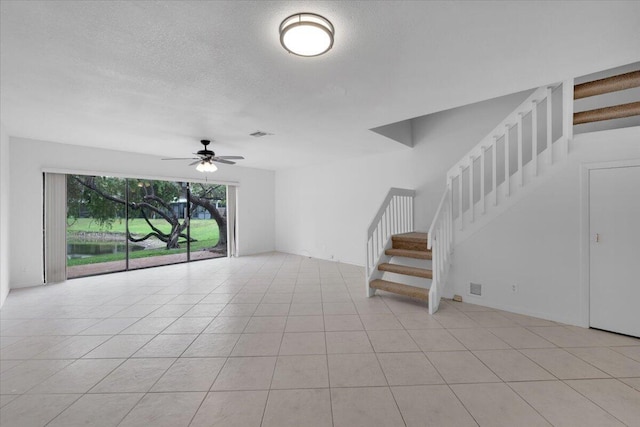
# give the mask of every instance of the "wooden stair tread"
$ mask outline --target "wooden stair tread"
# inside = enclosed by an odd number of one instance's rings
[[[389,256],[398,256],[418,259],[431,260],[432,258],[432,252],[429,250],[420,250],[398,249],[392,249],[394,248],[385,250],[385,254]]]
[[[384,263],[378,265],[378,270],[383,271],[423,278],[432,279],[432,270],[425,269],[394,264]]]
[[[411,232],[409,233],[398,234],[392,236],[392,240],[399,241],[422,243],[422,242],[426,243],[427,239],[427,233],[417,232]]]
[[[411,286],[389,281],[377,279],[370,282],[370,287],[372,288],[381,290],[414,298],[425,301],[428,301],[429,289],[422,288]]]
[[[395,235],[392,236],[392,245],[393,249],[400,249],[418,251],[427,251],[427,233],[413,232]]]

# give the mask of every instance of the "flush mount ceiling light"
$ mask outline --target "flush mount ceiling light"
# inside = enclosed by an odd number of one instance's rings
[[[282,21],[279,28],[281,45],[289,52],[299,56],[310,57],[322,55],[333,47],[334,38],[334,28],[330,21],[319,15],[311,13],[298,13],[288,17]]]

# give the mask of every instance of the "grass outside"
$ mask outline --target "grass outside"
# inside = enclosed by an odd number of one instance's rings
[[[85,239],[81,238],[79,234],[84,232],[101,233],[111,233],[119,235],[121,242],[125,241],[126,224],[124,220],[120,221],[116,220],[110,228],[100,227],[92,218],[81,218],[67,228],[67,238],[69,243],[90,243]],[[203,249],[213,247],[219,242],[219,232],[216,220],[191,219],[191,238],[198,240],[191,243],[191,252]],[[187,252],[187,244],[185,239],[180,239],[180,248],[168,250],[164,248],[131,251],[129,255],[130,259],[169,255]],[[126,253],[111,253],[83,258],[67,259],[67,265],[72,266],[124,260]],[[137,218],[129,221],[129,231],[140,238],[151,231],[148,225],[144,219]],[[162,231],[168,233],[172,227],[163,219],[151,220],[153,225]]]

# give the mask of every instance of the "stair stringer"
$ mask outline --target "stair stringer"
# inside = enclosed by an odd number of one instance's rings
[[[377,266],[383,263],[389,263],[392,257],[385,254],[385,250],[392,248],[392,236],[389,236],[379,257],[375,264],[375,268],[374,268],[369,272],[369,276],[367,278],[367,284],[366,282],[368,296],[371,297],[375,295],[376,289],[370,287],[369,283],[374,280],[383,278],[383,271],[378,270]]]

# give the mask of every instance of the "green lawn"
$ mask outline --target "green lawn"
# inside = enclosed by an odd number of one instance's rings
[[[215,246],[219,239],[219,230],[215,220],[191,219],[191,236],[197,242],[191,242],[191,252]],[[82,232],[103,232],[120,234],[124,243],[125,237],[125,221],[115,221],[110,229],[101,227],[90,218],[81,218],[67,228],[67,238],[70,243],[77,242],[86,242],[77,233]],[[129,259],[185,253],[187,249],[187,243],[182,239],[180,243],[181,248],[169,250],[163,248],[132,251]],[[85,258],[68,259],[67,264],[69,266],[89,264],[122,260],[126,259],[124,253],[98,255]],[[148,225],[144,219],[137,218],[129,221],[129,229],[132,234],[142,236],[151,231]],[[151,220],[152,224],[163,232],[170,232],[170,226],[165,220]]]

